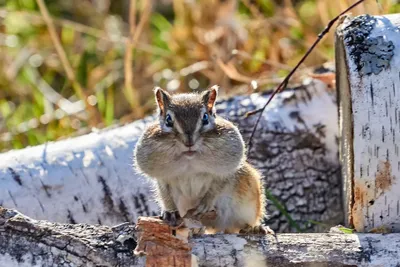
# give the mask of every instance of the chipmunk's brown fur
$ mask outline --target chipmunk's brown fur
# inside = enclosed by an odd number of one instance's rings
[[[135,149],[135,165],[137,170],[154,179],[158,200],[165,214],[177,211],[182,218],[189,210],[195,209],[198,215],[215,209],[218,217],[214,220],[201,220],[209,233],[222,231],[228,233],[236,233],[243,229],[261,229],[261,221],[264,216],[264,209],[265,205],[260,173],[246,161],[245,148],[242,137],[238,129],[230,122],[216,115],[214,106],[217,95],[217,88],[213,87],[200,94],[181,94],[171,95],[157,87],[155,93],[158,106],[159,119],[147,128],[139,140]]]

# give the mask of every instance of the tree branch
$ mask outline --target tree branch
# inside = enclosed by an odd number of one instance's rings
[[[359,0],[337,16],[329,22],[325,29],[318,35],[318,37],[302,58],[300,60],[297,64],[285,78],[272,93],[271,95],[265,104],[261,109],[256,110],[246,113],[246,117],[259,113],[259,115],[255,124],[248,142],[248,151],[250,151],[252,146],[252,140],[256,131],[258,125],[260,121],[262,114],[265,110],[276,94],[284,90],[287,86],[290,79],[299,67],[305,60],[322,39],[326,35],[337,20],[343,15],[364,1],[365,0]]]

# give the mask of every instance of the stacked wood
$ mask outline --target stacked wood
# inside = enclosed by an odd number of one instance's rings
[[[20,207],[38,218],[54,218],[59,221],[69,221],[71,224],[32,219],[14,210],[0,207],[0,266],[199,266],[400,266],[400,233],[382,234],[361,233],[345,234],[337,227],[332,228],[330,233],[315,233],[264,235],[202,235],[190,237],[188,228],[178,229],[169,227],[156,217],[138,217],[142,214],[156,214],[158,208],[149,199],[149,187],[140,176],[131,174],[131,153],[138,136],[148,121],[155,118],[148,118],[133,124],[73,139],[7,153],[0,156],[0,201],[2,205]],[[399,143],[400,103],[398,91],[400,58],[400,16],[371,17],[366,15],[344,21],[337,33],[337,61],[340,108],[341,157],[343,165],[346,220],[359,231],[384,232],[399,231],[399,185],[396,181],[400,173]],[[268,186],[274,194],[282,199],[291,213],[318,217],[331,223],[341,218],[339,182],[334,142],[336,121],[331,121],[335,104],[323,84],[314,81],[312,84],[281,94],[265,115],[257,133],[250,160],[263,171]],[[244,137],[248,137],[254,118],[242,119],[245,113],[260,106],[265,99],[252,95],[219,102],[219,111],[239,124]],[[116,226],[76,224],[79,220],[110,224],[138,219],[137,225],[128,222]],[[291,212],[290,199],[285,198],[285,193],[296,200],[295,211]],[[309,179],[316,186],[304,185]],[[298,178],[303,184],[296,184]],[[289,184],[289,188],[279,186]],[[301,209],[305,204],[307,211]],[[328,209],[319,211],[320,207]]]

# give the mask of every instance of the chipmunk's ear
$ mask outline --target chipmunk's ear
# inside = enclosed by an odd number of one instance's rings
[[[155,87],[154,90],[155,98],[158,105],[159,111],[160,111],[160,115],[165,114],[166,107],[168,104],[170,100],[171,95],[167,92],[159,87]]]
[[[218,93],[219,86],[215,85],[213,86],[204,92],[203,91],[202,98],[204,103],[206,107],[208,112],[212,113]]]

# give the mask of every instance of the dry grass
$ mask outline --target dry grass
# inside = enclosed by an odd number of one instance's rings
[[[265,0],[219,1],[215,0],[193,1],[178,0],[150,1],[119,1],[101,0],[81,1],[5,0],[0,11],[0,151],[33,145],[89,131],[91,126],[102,127],[118,122],[127,122],[149,113],[153,108],[152,88],[157,84],[171,91],[181,92],[199,89],[215,83],[222,85],[224,95],[239,94],[267,90],[280,81],[297,62],[331,18],[355,1],[347,0],[330,1],[326,0]],[[303,71],[297,73],[293,82],[307,72],[307,67],[318,66],[334,58],[332,32],[321,43],[302,67]],[[365,13],[382,14],[400,12],[400,5],[390,0],[379,0],[379,6],[375,0],[366,0],[365,4],[355,9],[353,15]]]

